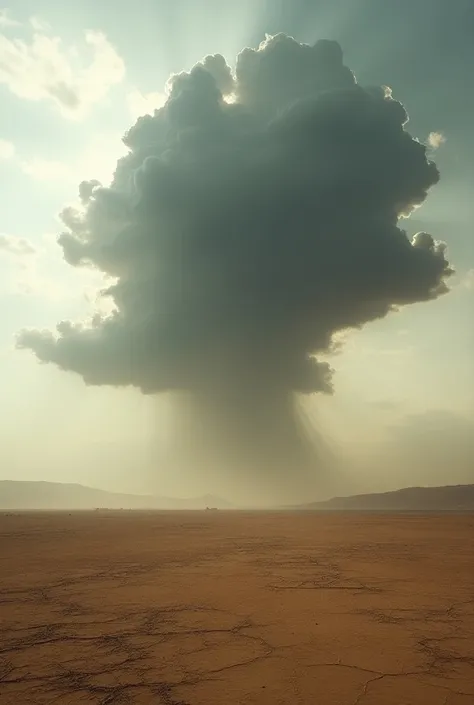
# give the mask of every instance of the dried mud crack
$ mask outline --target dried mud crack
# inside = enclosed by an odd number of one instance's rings
[[[474,517],[364,517],[279,514],[218,513],[196,522],[196,514],[109,514],[106,519],[91,512],[71,516],[22,514],[0,517],[0,540],[5,547],[0,574],[0,703],[123,705],[129,703],[167,705],[277,704],[358,705],[403,704],[470,705],[474,702],[474,577],[471,564],[474,545]]]

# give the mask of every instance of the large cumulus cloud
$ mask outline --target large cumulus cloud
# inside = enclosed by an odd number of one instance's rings
[[[331,369],[316,356],[331,349],[333,335],[342,329],[361,326],[403,305],[433,299],[447,291],[446,280],[452,272],[446,258],[445,245],[420,232],[410,241],[398,223],[421,203],[440,176],[424,145],[407,133],[407,113],[386,88],[362,88],[344,62],[338,43],[325,40],[308,47],[282,34],[267,38],[257,50],[243,49],[232,72],[222,56],[209,56],[188,72],[170,77],[167,103],[151,116],[142,116],[123,138],[130,152],[118,162],[114,180],[107,189],[95,181],[80,184],[81,208],[66,208],[61,215],[66,228],[58,240],[70,265],[96,267],[116,280],[105,293],[113,298],[116,309],[112,315],[84,324],[60,322],[57,332],[26,330],[19,334],[18,346],[32,349],[39,359],[77,373],[89,384],[134,385],[147,393],[169,390],[187,390],[221,398],[231,390],[252,390],[247,398],[284,391],[331,392]]]

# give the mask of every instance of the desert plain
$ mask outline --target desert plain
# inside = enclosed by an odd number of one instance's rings
[[[392,514],[265,512],[98,512],[16,513],[0,514],[0,705],[234,705],[473,705],[474,697],[474,514]]]

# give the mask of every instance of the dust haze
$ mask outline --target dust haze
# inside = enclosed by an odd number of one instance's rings
[[[340,45],[324,39],[309,47],[284,34],[268,36],[258,49],[243,48],[232,68],[221,55],[210,55],[187,72],[169,78],[167,102],[161,109],[138,119],[122,139],[130,152],[119,161],[110,187],[93,180],[79,184],[80,205],[66,207],[61,214],[64,229],[59,238],[66,262],[75,267],[96,267],[112,280],[102,296],[111,298],[115,308],[110,315],[95,313],[89,322],[60,321],[56,331],[22,330],[17,345],[32,350],[39,360],[79,374],[88,385],[134,386],[146,394],[170,393],[175,407],[175,434],[166,459],[170,472],[186,471],[219,480],[235,492],[251,494],[256,489],[276,501],[314,495],[332,472],[324,441],[300,409],[303,395],[333,393],[332,368],[322,358],[332,352],[339,331],[359,328],[405,305],[434,299],[448,291],[446,281],[453,272],[446,258],[446,246],[423,231],[409,239],[400,221],[421,204],[440,177],[429,148],[407,132],[408,113],[387,87],[361,87],[344,61]]]

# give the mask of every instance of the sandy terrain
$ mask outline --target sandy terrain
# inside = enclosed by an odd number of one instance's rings
[[[77,513],[0,515],[0,704],[61,704],[224,705],[243,704],[282,705],[474,705],[474,515],[445,516],[272,514],[208,512],[172,513]]]

